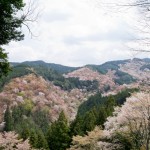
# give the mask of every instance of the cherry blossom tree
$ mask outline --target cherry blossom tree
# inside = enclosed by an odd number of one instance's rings
[[[141,92],[133,95],[129,98],[127,100],[122,107],[116,107],[112,117],[110,117],[108,118],[106,123],[105,124],[105,130],[106,130],[110,133],[110,137],[115,137],[117,134],[120,135],[126,139],[130,140],[130,141],[132,148],[137,150],[143,148],[141,149],[149,150],[150,148],[150,93],[145,93]],[[117,142],[118,138],[114,141]]]
[[[119,146],[121,145],[117,144],[111,143],[107,141],[104,140],[106,140],[108,135],[109,135],[109,132],[105,130],[103,130],[99,127],[98,126],[92,131],[87,133],[89,134],[84,136],[80,136],[78,135],[73,137],[72,145],[70,149],[68,150],[115,150],[121,147]]]
[[[125,149],[140,150],[149,150],[150,148],[150,93],[147,93],[142,92],[138,93],[134,93],[130,98],[127,98],[126,102],[120,107],[116,107],[113,116],[108,117],[106,123],[103,125],[105,126],[104,130],[100,130],[102,129],[96,127],[93,131],[89,132],[88,135],[82,136],[84,137],[80,136],[73,137],[73,143],[72,141],[73,146],[69,149],[72,150],[84,150],[88,149],[95,150],[121,150]]]
[[[29,144],[29,141],[27,140],[23,141],[23,140],[18,138],[18,134],[17,134],[14,132],[3,132],[5,133],[1,133],[0,136],[0,149],[9,150],[18,150],[16,149],[21,150],[30,150],[32,149]]]

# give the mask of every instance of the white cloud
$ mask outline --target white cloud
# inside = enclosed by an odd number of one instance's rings
[[[17,43],[13,42],[5,47],[9,53],[9,60],[18,62],[29,60],[43,60],[47,62],[63,64],[63,65],[78,66],[88,64],[99,64],[109,60],[130,58],[128,53],[123,46],[127,42],[134,39],[136,35],[132,30],[131,32],[130,26],[133,22],[132,16],[134,16],[134,11],[131,11],[125,14],[118,14],[120,13],[108,15],[105,11],[99,7],[95,7],[96,0],[57,0],[38,0],[39,5],[43,10],[37,24],[31,24],[31,30],[38,36],[31,39],[26,28],[24,31],[26,36],[24,41],[18,42]]]

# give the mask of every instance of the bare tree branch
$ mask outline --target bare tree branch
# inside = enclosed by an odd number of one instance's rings
[[[21,16],[22,24],[28,29],[29,33],[31,35],[31,39],[33,37],[36,37],[36,35],[34,35],[31,29],[30,24],[37,22],[38,19],[40,15],[41,11],[39,8],[37,1],[31,0],[29,0],[28,3],[25,4],[25,8],[24,9],[20,15]]]

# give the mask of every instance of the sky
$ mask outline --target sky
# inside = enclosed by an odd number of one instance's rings
[[[37,0],[36,6],[38,4],[37,10],[40,14],[36,22],[28,24],[34,36],[30,37],[32,36],[24,26],[22,30],[25,35],[25,40],[18,42],[12,42],[8,45],[4,47],[8,53],[9,61],[14,62],[33,61],[38,60],[42,60],[49,63],[53,63],[65,65],[70,66],[82,66],[88,64],[101,64],[107,61],[113,60],[130,59],[134,57],[140,57],[142,58],[150,56],[147,54],[135,54],[135,52],[131,52],[127,46],[127,44],[133,41],[137,36],[136,30],[133,30],[131,26],[136,23],[135,21],[137,17],[136,10],[132,9],[123,11],[118,10],[112,11],[111,8],[106,8],[102,7],[99,0]],[[26,0],[27,3],[30,0]]]

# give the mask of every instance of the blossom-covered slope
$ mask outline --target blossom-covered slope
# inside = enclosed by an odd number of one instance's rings
[[[141,86],[142,82],[147,83],[143,85],[145,86],[150,84],[150,61],[147,61],[150,59],[136,59],[136,58],[132,60],[120,61],[116,61],[108,62],[104,64],[98,66],[90,65],[87,66],[74,71],[64,75],[64,77],[69,78],[78,78],[81,80],[97,80],[99,83],[99,90],[103,92],[105,94],[116,93],[124,88],[133,88]]]
[[[25,76],[13,79],[5,86],[3,90],[0,94],[0,106],[1,118],[2,120],[3,113],[6,108],[7,103],[8,104],[12,106],[17,105],[20,103],[23,103],[28,100],[29,101],[33,102],[34,106],[33,110],[34,109],[38,109],[38,107],[40,107],[49,111],[50,117],[52,121],[56,120],[61,110],[64,110],[70,120],[74,119],[75,115],[76,115],[77,109],[81,102],[85,101],[89,94],[91,93],[86,93],[81,90],[77,89],[74,89],[70,91],[65,91],[63,90],[59,87],[52,84],[52,82],[49,82],[40,76],[37,76],[33,74],[31,74]]]
[[[4,111],[7,105],[17,105],[26,101],[31,101],[34,105],[33,111],[39,107],[40,107],[49,111],[51,121],[56,120],[61,110],[64,110],[70,120],[74,119],[79,105],[98,90],[102,92],[104,95],[115,94],[125,88],[143,87],[144,82],[144,89],[149,89],[150,79],[150,63],[149,59],[145,60],[137,59],[132,60],[120,61],[108,62],[99,66],[89,65],[85,67],[78,68],[72,72],[66,73],[62,76],[62,74],[58,72],[58,73],[50,69],[46,68],[46,66],[36,65],[36,61],[32,66],[27,65],[28,70],[25,73],[26,64],[20,65],[15,64],[16,70],[9,78],[6,78],[4,83],[5,85],[2,90],[0,94],[0,122],[3,118]],[[78,78],[82,81],[94,81],[94,80],[98,81],[98,89],[91,91],[86,89],[85,85],[82,85],[79,89],[77,85],[67,89],[62,88],[60,84],[66,85],[70,85],[72,80],[66,80],[71,78]],[[79,84],[78,80],[76,83]],[[30,66],[32,68],[29,70]]]
[[[95,80],[99,81],[99,89],[101,89],[101,91],[104,87],[104,86],[108,85],[112,88],[115,87],[115,82],[114,84],[113,78],[115,77],[114,75],[114,71],[109,70],[107,74],[103,75],[105,74],[101,74],[97,71],[95,71],[87,67],[83,67],[83,68],[76,70],[65,75],[64,76],[64,77],[69,78],[79,78],[81,80],[88,80],[92,81]]]

